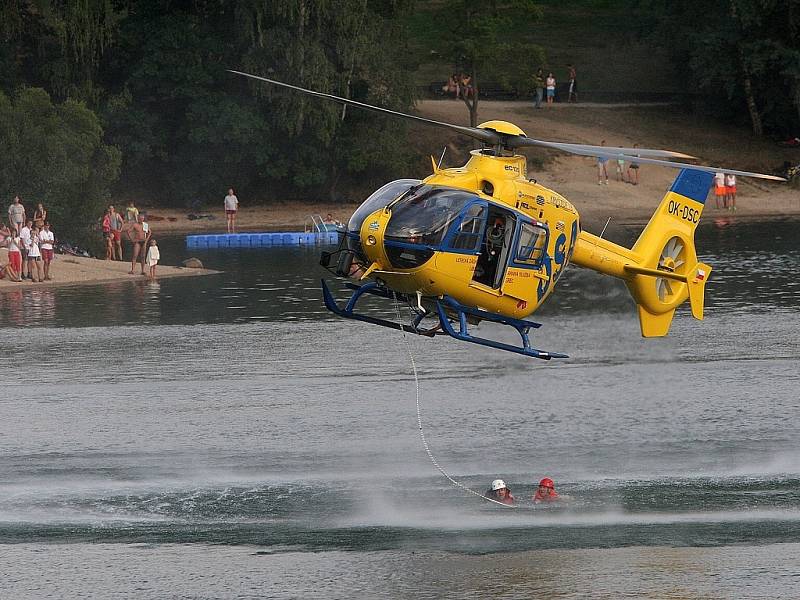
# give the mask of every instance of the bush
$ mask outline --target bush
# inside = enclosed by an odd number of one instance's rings
[[[21,87],[12,99],[0,92],[0,147],[4,148],[0,156],[0,198],[10,202],[18,194],[30,215],[40,201],[48,210],[48,216],[59,239],[68,239],[83,245],[90,245],[95,225],[108,201],[110,186],[118,177],[121,158],[118,148],[103,143],[103,132],[98,116],[81,102],[71,100],[55,105],[46,91],[40,88]],[[5,204],[2,208],[5,217]]]

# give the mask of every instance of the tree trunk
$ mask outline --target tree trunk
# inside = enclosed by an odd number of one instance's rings
[[[763,127],[759,111],[756,102],[751,79],[740,37],[736,42],[736,46],[741,70],[743,77],[743,85],[745,97],[753,128],[753,133],[759,137],[763,135]],[[742,23],[739,17],[735,0],[730,0],[730,13],[732,18],[736,23],[740,36],[744,35]]]
[[[740,45],[739,48],[740,65],[743,73],[743,84],[746,101],[752,124],[753,133],[759,137],[763,135],[763,128],[762,123],[752,87],[752,83],[749,72],[744,61],[744,53]]]
[[[476,76],[476,69],[473,67],[470,71],[470,81],[472,88],[471,98],[468,98],[462,94],[462,100],[468,108],[470,117],[470,127],[477,127],[478,115],[478,103],[479,93]]]

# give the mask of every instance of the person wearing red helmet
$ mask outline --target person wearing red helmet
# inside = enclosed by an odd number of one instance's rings
[[[555,502],[562,499],[560,495],[555,491],[554,482],[551,478],[545,476],[539,483],[537,490],[532,499],[534,504]]]

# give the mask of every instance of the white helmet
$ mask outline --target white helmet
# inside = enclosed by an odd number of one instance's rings
[[[491,487],[492,491],[496,491],[507,487],[505,482],[501,479],[497,479],[493,481],[492,482]]]

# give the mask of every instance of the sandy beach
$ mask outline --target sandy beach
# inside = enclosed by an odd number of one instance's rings
[[[35,288],[110,282],[147,278],[141,274],[138,264],[134,275],[129,274],[130,262],[110,261],[67,255],[57,254],[51,265],[51,272],[53,279],[49,281],[35,282],[28,280],[21,282],[15,282],[4,279],[0,280],[0,292],[23,288]],[[157,268],[157,279],[173,277],[195,276],[213,274],[218,272],[208,269],[188,268],[163,265],[159,264]],[[6,249],[0,249],[0,263],[5,264],[7,260],[7,253]]]

